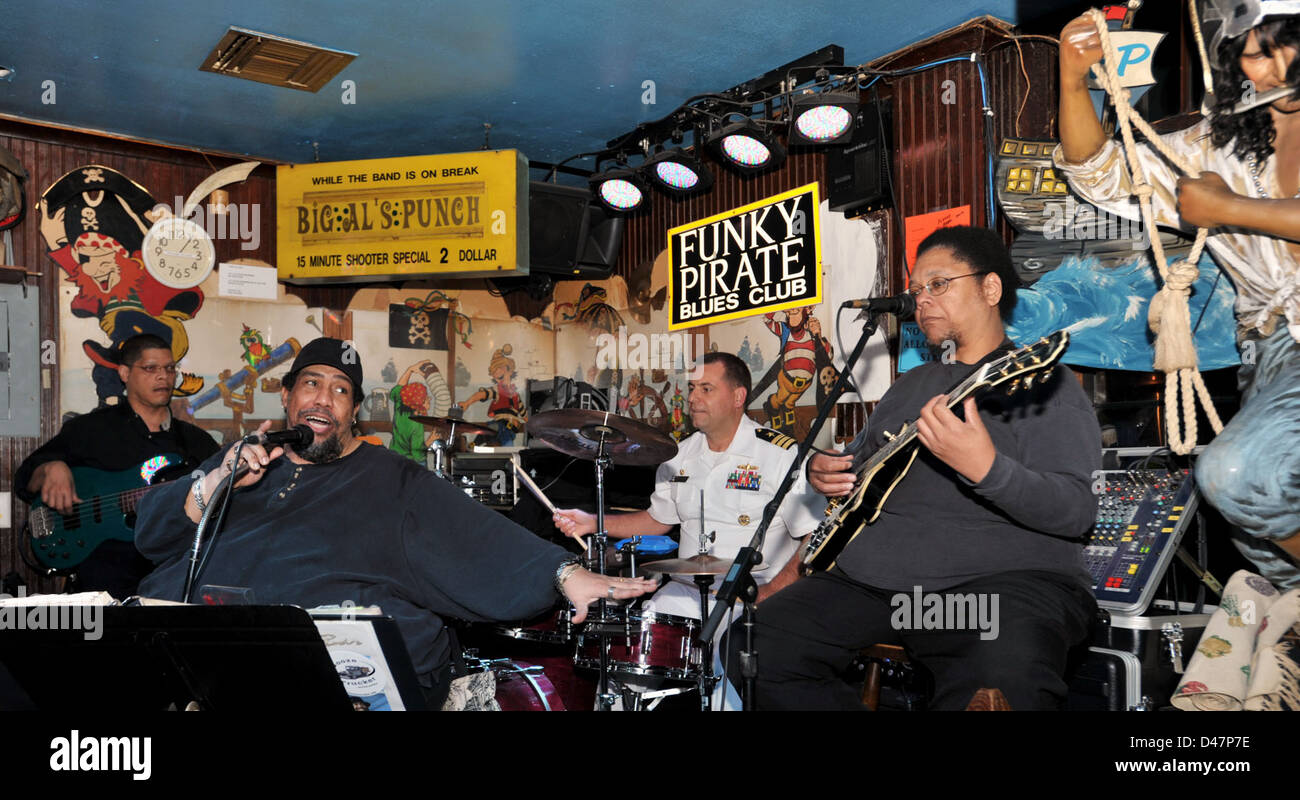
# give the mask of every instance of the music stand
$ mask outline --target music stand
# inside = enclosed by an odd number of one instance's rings
[[[127,711],[183,709],[193,700],[204,710],[350,710],[352,706],[312,619],[303,609],[293,606],[165,606],[135,607],[105,606],[98,609],[100,638],[88,640],[85,628],[56,630],[0,629],[0,681],[10,680],[9,686],[0,686],[0,701],[12,707],[67,711]]]

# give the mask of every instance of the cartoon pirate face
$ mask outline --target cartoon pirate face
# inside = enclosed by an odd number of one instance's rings
[[[107,294],[122,281],[123,260],[128,260],[123,246],[110,236],[90,232],[79,235],[73,248],[76,258],[82,265],[83,273],[93,279],[100,290]]]

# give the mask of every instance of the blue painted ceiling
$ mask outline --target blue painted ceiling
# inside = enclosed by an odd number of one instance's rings
[[[188,147],[288,162],[311,162],[317,142],[320,161],[474,150],[484,146],[484,123],[491,123],[491,147],[519,149],[533,161],[554,162],[603,145],[642,122],[659,119],[691,95],[724,90],[831,43],[843,46],[847,63],[862,63],[986,13],[1016,23],[1018,0],[871,0],[854,3],[740,0],[728,4],[567,0],[546,3],[499,0],[370,0],[151,2],[145,0],[5,0],[0,3],[0,64],[16,71],[0,84],[1,114]],[[204,72],[197,67],[231,25],[357,53],[359,57],[315,95]],[[344,80],[355,81],[355,104],[343,103]],[[654,81],[655,105],[642,103],[644,81]]]

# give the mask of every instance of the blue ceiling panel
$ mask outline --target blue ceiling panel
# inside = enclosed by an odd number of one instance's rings
[[[557,161],[579,152],[601,149],[607,140],[649,120],[660,118],[691,95],[723,90],[831,43],[842,45],[849,64],[867,61],[986,13],[1014,23],[1017,0],[932,0],[844,3],[753,0],[716,5],[684,2],[642,3],[584,0],[531,3],[496,0],[402,2],[398,0],[286,2],[255,0],[162,3],[143,0],[12,0],[0,3],[0,64],[16,71],[0,84],[0,114],[182,146],[292,162],[312,161],[316,142],[321,161],[472,150],[484,145],[484,123],[491,123],[490,146],[519,149],[532,160]],[[359,54],[352,63],[315,95],[199,71],[198,66],[231,25]],[[343,80],[355,82],[355,104],[344,103]],[[655,105],[642,103],[645,81],[654,81]]]

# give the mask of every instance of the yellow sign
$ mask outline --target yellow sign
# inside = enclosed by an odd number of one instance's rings
[[[449,277],[522,275],[528,272],[528,229],[527,158],[513,149],[464,153],[281,166],[277,168],[277,255],[279,279],[295,283],[350,282],[436,275]]]
[[[692,223],[669,229],[669,329],[674,330],[821,303],[822,295],[818,184],[811,183]]]

